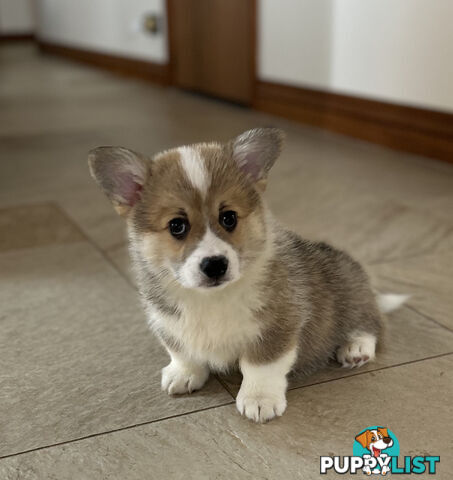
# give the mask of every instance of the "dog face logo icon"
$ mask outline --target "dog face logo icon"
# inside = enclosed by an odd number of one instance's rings
[[[440,455],[420,455],[399,457],[400,453],[400,446],[397,437],[390,429],[380,426],[371,426],[362,430],[354,437],[353,456],[320,456],[320,474],[325,475],[329,472],[334,472],[341,475],[348,473],[355,475],[361,471],[368,476],[394,474],[418,475],[422,474],[429,475],[436,475],[437,465],[440,461]]]
[[[385,475],[390,471],[390,467],[386,459],[390,460],[391,454],[387,453],[386,450],[389,452],[394,445],[396,440],[393,439],[387,428],[379,427],[372,427],[363,431],[354,438],[366,452],[361,455],[364,460],[370,459],[373,457],[380,460],[379,464],[383,467],[377,467],[372,470],[368,464],[363,467],[363,472],[368,475],[375,474]]]
[[[378,457],[381,455],[381,451],[387,449],[393,445],[393,441],[388,435],[388,429],[379,427],[374,430],[367,430],[354,438],[365,448],[369,450],[374,457]]]

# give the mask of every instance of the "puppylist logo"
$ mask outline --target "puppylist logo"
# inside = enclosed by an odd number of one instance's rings
[[[436,468],[437,464],[440,460],[440,456],[414,456],[416,457],[405,456],[402,462],[399,464],[399,458],[400,449],[398,440],[393,432],[386,428],[378,426],[372,426],[363,430],[356,435],[353,447],[353,456],[348,457],[330,456],[324,456],[320,457],[320,473],[325,475],[329,471],[333,471],[339,474],[343,474],[348,473],[355,474],[361,471],[367,475],[407,474],[428,474],[432,475],[436,474]]]

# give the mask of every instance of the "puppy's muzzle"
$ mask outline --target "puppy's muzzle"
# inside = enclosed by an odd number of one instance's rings
[[[228,259],[224,256],[212,256],[203,258],[200,264],[200,269],[205,276],[214,281],[217,282],[222,279],[226,273],[228,268]]]

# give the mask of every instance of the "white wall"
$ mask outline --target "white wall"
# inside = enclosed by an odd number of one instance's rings
[[[259,40],[258,75],[260,79],[299,86],[305,86],[418,106],[423,106],[453,112],[453,0],[260,0],[258,7],[259,20],[258,24]]]
[[[33,33],[35,24],[32,4],[32,0],[0,0],[0,34],[26,34]]]
[[[65,45],[152,61],[158,63],[166,63],[168,59],[166,33],[162,32],[157,35],[151,35],[143,31],[139,27],[143,15],[147,13],[156,13],[165,17],[165,0],[38,0],[38,37],[48,41]]]

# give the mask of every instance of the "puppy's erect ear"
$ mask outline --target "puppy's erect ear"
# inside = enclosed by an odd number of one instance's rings
[[[141,191],[149,173],[149,167],[145,158],[141,155],[125,148],[121,147],[107,147],[99,147],[89,152],[88,161],[91,174],[95,180],[113,204],[116,211],[121,215],[125,216],[140,198]]]
[[[369,436],[370,432],[367,430],[354,438],[362,445],[362,447],[367,448],[369,443]]]
[[[244,132],[232,141],[232,154],[240,169],[250,177],[255,182],[265,181],[268,173],[281,151],[285,136],[282,130],[275,128],[258,128]]]

